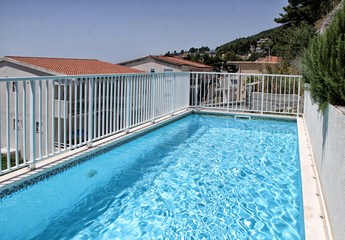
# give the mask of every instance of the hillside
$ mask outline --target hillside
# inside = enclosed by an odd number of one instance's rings
[[[282,31],[284,26],[280,26],[278,27],[263,31],[257,34],[247,37],[239,38],[237,39],[224,44],[216,48],[217,53],[225,53],[231,51],[239,55],[244,55],[249,53],[251,44],[256,46],[258,40],[262,39],[263,38],[269,38],[273,40],[273,44],[277,38]]]

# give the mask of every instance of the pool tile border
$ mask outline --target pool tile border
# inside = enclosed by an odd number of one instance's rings
[[[85,152],[77,156],[71,157],[67,160],[63,162],[58,164],[57,166],[53,166],[48,169],[40,171],[33,175],[26,177],[20,181],[17,181],[12,184],[9,184],[10,186],[0,188],[0,200],[5,197],[37,183],[69,169],[84,162],[96,157],[106,152],[125,144],[143,136],[158,129],[177,121],[186,117],[193,114],[193,111],[190,111],[174,117],[159,123],[155,124],[140,131],[132,133],[110,143],[105,144],[105,146],[101,146],[90,151]]]

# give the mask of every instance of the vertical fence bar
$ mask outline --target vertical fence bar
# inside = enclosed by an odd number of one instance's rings
[[[53,80],[52,89],[52,96],[53,94],[52,98],[53,100],[52,113],[52,152],[54,155],[55,151],[55,80]]]
[[[151,80],[153,80],[152,85],[153,83],[152,90],[153,90],[152,95],[152,102],[151,115],[152,113],[151,120],[153,124],[155,121],[155,114],[156,110],[155,112],[156,96],[156,75],[151,75],[153,79]]]
[[[126,133],[130,132],[129,131],[130,123],[130,85],[129,87],[130,83],[130,77],[126,77]]]
[[[61,144],[60,146],[61,142],[61,79],[59,79],[58,88],[58,152],[62,151],[61,150]]]
[[[101,89],[102,91],[101,86],[101,81],[103,85],[103,80],[102,76],[99,80],[99,87],[98,91],[99,89],[98,98],[98,107],[97,105],[98,112],[97,110],[98,116],[98,133],[97,137],[99,138],[101,135],[101,113],[102,115],[101,108],[101,102],[102,96]]]
[[[93,78],[92,85],[92,91],[93,89],[92,95],[94,100],[93,107],[93,115],[94,113],[93,119],[93,123],[92,127],[93,133],[93,138],[91,139],[92,141],[94,137],[95,139],[97,135],[97,126],[96,128],[97,120],[97,88],[98,86],[97,81],[99,81],[99,78],[95,77],[97,78]]]
[[[110,96],[109,94],[110,103],[108,111],[109,111],[109,118],[110,116],[109,122],[110,126],[109,131],[111,134],[113,131],[113,110],[112,112],[113,106],[113,86],[114,88],[113,83],[114,77],[110,77]]]
[[[63,130],[64,134],[64,151],[67,150],[67,82],[66,84],[67,79],[64,79],[63,92],[64,108],[64,132]]]
[[[35,82],[34,80],[30,80],[30,157],[32,162],[29,169],[34,170],[36,166],[36,138],[35,125],[36,121],[35,116]]]
[[[49,98],[48,100],[49,92],[49,82],[47,78],[45,81],[45,93],[46,107],[45,111],[46,115],[45,124],[46,128],[45,141],[46,139],[45,148],[45,156],[48,156],[49,154],[49,147],[48,149],[49,141],[49,130],[48,132],[49,126]],[[54,104],[54,99],[53,102],[52,100],[53,104]],[[24,114],[24,118],[25,120],[25,116]]]
[[[38,81],[39,91],[39,107],[38,111],[39,121],[38,127],[39,141],[39,158],[42,158],[42,80],[40,80]]]
[[[105,104],[106,98],[105,94],[106,96],[105,89],[106,81],[106,77],[103,77],[102,80],[102,93],[103,97],[102,102],[102,116],[101,125],[102,123],[101,132],[101,136],[104,136],[105,126]]]
[[[69,144],[71,150],[72,148],[72,128],[73,130],[72,123],[72,115],[73,117],[72,110],[72,79],[69,79],[68,83],[69,89],[69,114],[68,112],[69,120]],[[73,147],[74,149],[74,145],[73,143]],[[67,87],[67,84],[66,85]]]
[[[261,102],[261,114],[263,114],[263,109],[264,111],[263,107],[264,103],[264,76],[262,76],[262,82],[261,80],[262,84],[262,95],[261,99],[262,97]]]
[[[90,78],[89,81],[89,110],[88,108],[89,112],[88,131],[88,147],[92,147],[93,131],[93,106],[94,86],[94,78]]]
[[[196,109],[198,107],[197,104],[198,106],[197,102],[198,88],[198,74],[197,72],[195,79],[195,104],[194,105]]]
[[[26,135],[27,137],[26,128],[26,81],[24,81],[22,82],[23,88],[23,160],[25,165],[27,162],[27,157],[26,140]],[[1,132],[0,135],[1,137]]]
[[[298,87],[297,102],[297,115],[296,115],[298,118],[299,114],[299,103],[300,97],[299,96],[301,92],[300,93],[301,89],[300,91],[301,87],[301,78],[300,77],[296,80],[298,80]]]
[[[17,81],[13,84],[15,84],[15,164],[17,168],[19,164],[19,163],[18,144],[18,126],[19,128],[18,121],[19,121],[18,116],[18,83]]]
[[[74,145],[77,146],[77,123],[78,109],[77,111],[78,105],[77,106],[78,98],[78,85],[76,77],[74,80],[74,132],[73,130],[74,136],[73,135],[74,139]]]
[[[171,115],[174,115],[175,109],[175,102],[176,86],[176,75],[173,75],[172,84],[172,91],[171,100],[172,110]]]
[[[7,115],[6,119],[7,133],[6,132],[7,136],[7,169],[10,169],[11,166],[10,161],[10,141],[10,89],[9,91],[10,85],[9,87],[10,83],[8,82],[6,82],[6,111]]]
[[[79,144],[83,143],[82,142],[82,133],[83,129],[82,125],[83,121],[82,122],[83,110],[83,101],[82,97],[83,91],[83,87],[84,81],[83,83],[83,78],[79,78],[79,87],[80,85],[79,92],[79,123],[79,129],[77,131],[79,135]]]
[[[84,143],[87,143],[87,137],[88,133],[87,128],[88,130],[87,121],[87,115],[88,111],[87,106],[89,100],[88,95],[88,81],[90,81],[90,80],[89,76],[88,78],[85,78],[84,87],[85,85],[84,97],[83,102],[84,100],[84,129],[83,127],[84,133]]]
[[[117,81],[117,77],[114,77],[113,82],[114,80],[114,92],[113,96],[114,100],[113,107],[113,132],[116,132],[117,130],[116,125],[117,127],[117,108],[118,110],[117,105],[118,103],[117,98],[118,92]]]
[[[106,115],[105,119],[106,118],[105,129],[105,133],[107,136],[109,129],[109,125],[108,127],[109,121],[109,99],[110,101],[109,96],[109,77],[110,76],[106,77],[106,97],[105,95],[106,103]]]

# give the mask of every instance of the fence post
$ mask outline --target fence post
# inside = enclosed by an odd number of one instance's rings
[[[171,115],[173,116],[175,111],[175,96],[176,92],[175,94],[176,90],[176,72],[173,76],[173,78],[172,85],[173,83],[172,90],[172,111]]]
[[[31,80],[30,81],[30,157],[32,161],[32,162],[30,165],[30,170],[34,170],[36,167],[36,135],[35,128],[36,124],[35,113],[35,81]]]
[[[6,137],[7,141],[7,168],[9,169],[11,168],[10,161],[10,126],[10,89],[9,91],[10,86],[10,82],[6,82],[6,111],[7,115],[6,120],[7,133]],[[1,153],[0,156],[1,158]]]
[[[130,123],[131,112],[130,114],[131,109],[130,104],[131,106],[131,101],[130,101],[131,96],[130,96],[132,91],[131,90],[131,77],[126,77],[127,91],[126,90],[127,94],[126,92],[127,97],[127,101],[126,106],[127,104],[126,113],[126,128],[125,132],[128,133],[129,133]]]
[[[262,93],[261,108],[261,114],[263,114],[263,110],[264,100],[264,76],[262,76]]]
[[[297,118],[299,115],[299,109],[300,105],[299,107],[300,103],[300,82],[301,78],[299,76],[298,78],[298,95],[297,100],[298,98],[297,105]]]
[[[153,97],[151,113],[152,114],[151,119],[151,123],[155,123],[155,114],[156,98],[156,83],[157,75],[154,74],[152,77],[153,77],[153,81],[151,82],[153,82],[152,91],[152,99]]]
[[[195,87],[195,107],[196,109],[198,104],[197,103],[198,87],[198,73],[196,74]]]
[[[230,98],[229,100],[230,96],[230,84],[231,80],[230,78],[230,74],[228,74],[227,83],[227,112],[229,112],[229,106]],[[225,83],[224,86],[225,88]],[[225,80],[225,77],[224,78]],[[205,103],[205,100],[204,101]]]
[[[88,142],[87,146],[90,148],[92,147],[93,131],[93,104],[94,98],[93,100],[94,84],[94,78],[92,77],[93,78],[89,78],[89,113],[88,130]]]

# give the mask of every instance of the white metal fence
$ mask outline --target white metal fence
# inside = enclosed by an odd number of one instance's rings
[[[285,75],[251,74],[229,73],[193,73],[191,76],[191,106],[204,109],[213,109],[231,111],[238,111],[295,115],[302,113],[303,107],[303,92],[301,89],[301,76]]]
[[[122,131],[127,131],[131,128],[158,118],[189,107],[230,111],[237,111],[299,115],[303,109],[301,85],[301,76],[207,73],[159,73],[157,74],[134,74],[45,77],[19,78],[0,79],[0,138],[1,154],[0,175],[28,165],[35,167],[36,162],[49,158],[57,154],[77,148]]]
[[[85,145],[136,126],[189,107],[189,73],[166,73],[162,74],[135,74],[46,77],[22,78],[0,79],[0,139],[1,153],[0,175],[17,169],[21,167],[30,165],[34,167],[36,162],[66,151]]]

